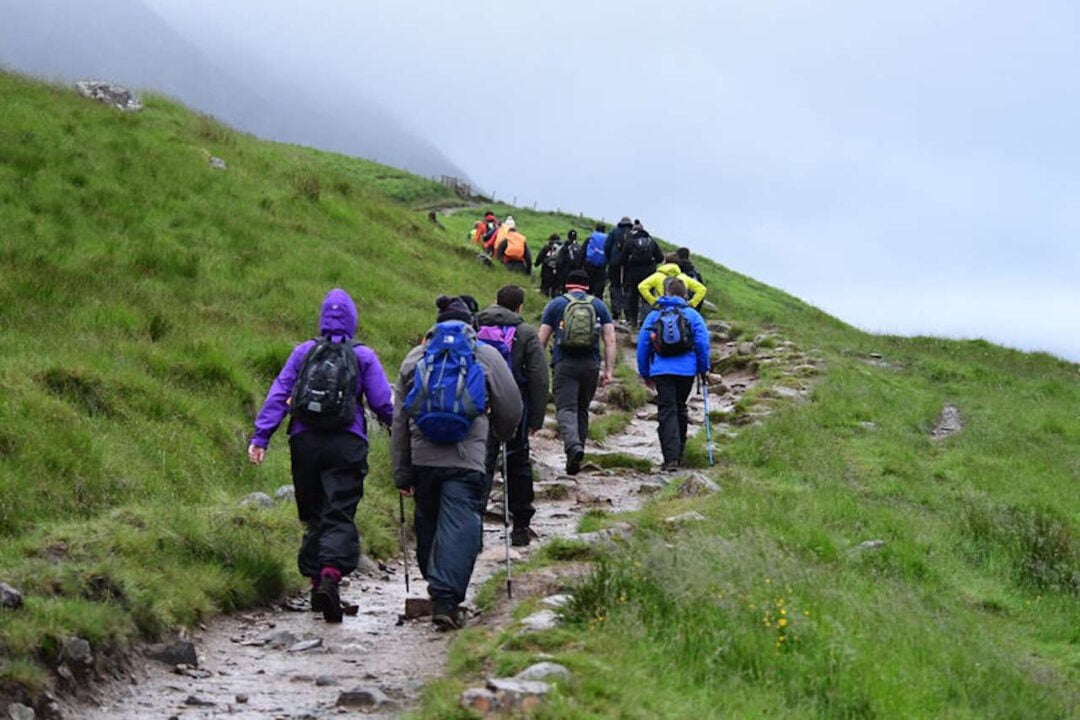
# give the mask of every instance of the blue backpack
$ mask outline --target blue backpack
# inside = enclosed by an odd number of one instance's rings
[[[427,439],[436,444],[452,444],[461,441],[468,435],[474,419],[487,410],[486,380],[483,370],[476,357],[476,336],[471,327],[460,321],[448,321],[437,324],[429,335],[424,353],[415,368],[412,386],[404,399],[404,410]]]
[[[590,266],[599,267],[605,265],[607,261],[604,249],[607,237],[607,235],[598,231],[594,231],[590,236],[587,242],[586,257],[586,261]]]
[[[690,322],[682,311],[682,307],[669,307],[661,310],[658,317],[650,331],[653,349],[657,355],[665,357],[679,356],[695,350],[693,332]]]

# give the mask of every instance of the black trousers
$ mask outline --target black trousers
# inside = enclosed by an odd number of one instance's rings
[[[579,448],[583,448],[588,436],[589,406],[595,395],[599,377],[599,362],[590,356],[584,357],[564,356],[554,365],[553,383],[557,422],[567,456]]]
[[[687,401],[694,384],[694,376],[660,375],[651,378],[655,383],[657,394],[658,416],[658,431],[664,462],[676,462],[681,459],[686,443],[688,424],[688,414]]]
[[[482,515],[490,493],[490,484],[484,472],[452,467],[414,467],[415,504],[414,519],[417,538],[417,562],[423,576],[428,582],[429,595],[437,605],[453,607],[463,602],[477,557],[482,549]]]
[[[610,287],[610,308],[613,319],[617,320],[624,314],[623,279],[623,269],[621,265],[608,265],[608,276]]]
[[[642,298],[638,289],[638,285],[652,274],[653,270],[647,267],[628,267],[624,269],[624,307],[627,320],[634,330],[640,329],[639,320],[645,317],[649,311]]]
[[[589,278],[589,294],[602,300],[606,282],[607,275],[606,266],[594,266],[586,264],[585,269]]]
[[[298,555],[299,572],[305,577],[316,578],[323,567],[333,567],[345,575],[356,569],[360,554],[359,536],[354,520],[358,504],[363,494],[363,481],[368,471],[367,456],[369,447],[363,439],[347,431],[310,430],[291,436],[290,441],[292,475],[299,518],[306,526]]]
[[[534,503],[534,491],[528,431],[523,421],[515,435],[507,444],[506,468],[508,473],[507,486],[503,491],[508,491],[509,509],[515,528],[527,528],[535,512]],[[489,434],[486,463],[489,485],[493,482],[494,474],[503,472],[503,466],[496,467],[501,444],[493,436]]]
[[[540,274],[540,291],[549,297],[555,297],[558,295],[557,280],[557,274],[555,269],[542,264]]]

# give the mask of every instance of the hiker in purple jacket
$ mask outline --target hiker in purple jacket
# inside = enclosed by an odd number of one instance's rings
[[[298,555],[299,572],[312,581],[311,609],[322,612],[327,622],[341,622],[342,616],[339,589],[340,578],[356,569],[359,559],[359,538],[354,518],[367,472],[367,428],[362,400],[387,428],[393,420],[393,404],[390,385],[374,350],[359,344],[353,344],[352,350],[356,360],[355,389],[355,413],[331,427],[314,427],[293,416],[288,427],[292,474],[299,517],[306,527]],[[296,346],[272,385],[255,422],[255,431],[248,449],[249,460],[256,465],[262,464],[271,437],[290,409],[292,395],[308,356],[322,340],[313,339]],[[332,341],[351,344],[357,328],[357,309],[345,290],[333,289],[326,295],[321,308],[320,335]]]

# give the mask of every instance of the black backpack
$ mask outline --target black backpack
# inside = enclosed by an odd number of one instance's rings
[[[584,246],[575,242],[574,243],[566,242],[560,250],[560,265],[569,268],[575,268],[581,266],[581,261],[584,251]]]
[[[354,349],[356,343],[350,341],[336,342],[327,337],[319,339],[303,359],[291,397],[290,411],[297,420],[314,428],[337,429],[348,427],[355,420],[357,407],[356,400],[358,365]]]
[[[658,318],[650,330],[652,346],[657,355],[665,357],[682,355],[694,349],[694,342],[693,331],[689,321],[680,307],[671,307],[661,310]]]
[[[650,235],[643,233],[633,233],[625,240],[624,251],[627,262],[632,265],[644,265],[653,263],[653,242]]]

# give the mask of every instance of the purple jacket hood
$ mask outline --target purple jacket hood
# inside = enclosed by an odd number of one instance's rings
[[[328,292],[322,304],[320,316],[320,335],[343,336],[349,339],[353,338],[356,333],[358,317],[356,306],[347,292],[339,288],[335,288]]]

